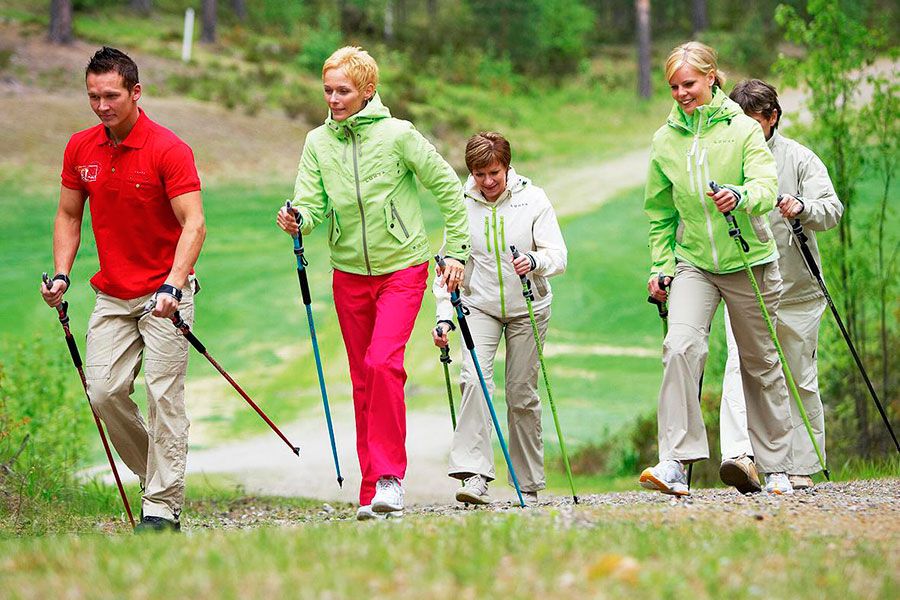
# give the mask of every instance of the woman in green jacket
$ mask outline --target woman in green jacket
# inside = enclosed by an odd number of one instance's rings
[[[276,221],[285,232],[307,234],[328,218],[335,307],[349,359],[357,432],[357,449],[362,478],[357,516],[361,520],[388,514],[402,515],[403,491],[401,483],[408,463],[405,449],[404,352],[424,295],[431,253],[424,225],[416,179],[436,197],[445,222],[447,265],[441,276],[453,290],[463,278],[463,263],[468,257],[468,225],[461,184],[455,172],[411,123],[392,117],[377,95],[378,65],[367,52],[353,46],[338,49],[323,65],[323,90],[330,113],[324,124],[308,133],[302,154],[294,191],[294,215],[282,208]]]
[[[776,313],[782,287],[777,261],[778,255],[767,218],[776,203],[777,167],[758,125],[721,91],[724,77],[717,67],[716,51],[698,42],[689,42],[674,49],[666,60],[665,73],[675,103],[665,124],[653,136],[644,208],[650,220],[651,275],[647,288],[656,301],[669,302],[669,329],[663,347],[664,374],[659,397],[658,422],[659,464],[641,472],[641,486],[674,495],[689,495],[684,465],[710,457],[698,396],[700,381],[708,352],[708,334],[711,321],[721,299],[727,304],[739,350],[751,441],[757,466],[767,475],[767,492],[790,493],[790,422],[789,400],[783,372],[734,241],[730,238],[724,213],[733,212],[750,250],[746,254],[771,316]],[[723,187],[718,193],[709,192],[708,182],[715,180]]]

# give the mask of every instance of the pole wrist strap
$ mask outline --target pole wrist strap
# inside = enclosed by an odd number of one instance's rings
[[[70,286],[70,281],[69,277],[65,274],[61,273],[57,273],[52,279],[52,281],[58,281],[56,280],[62,281],[66,284],[66,288],[67,290]]]
[[[173,297],[180,302],[183,295],[182,291],[178,288],[169,284],[162,284],[158,289],[156,293],[159,294],[165,294],[169,295]]]

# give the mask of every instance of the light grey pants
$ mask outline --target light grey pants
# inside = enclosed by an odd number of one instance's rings
[[[95,306],[88,325],[85,365],[88,395],[94,408],[105,424],[110,440],[123,461],[140,479],[143,486],[142,510],[144,515],[177,520],[184,501],[184,477],[188,444],[189,421],[185,410],[184,385],[188,356],[188,343],[169,320],[142,313],[150,295],[125,301],[98,291]],[[146,424],[131,395],[143,359],[148,412]],[[178,310],[189,325],[193,322],[193,294],[189,284],[184,291]]]
[[[478,359],[492,398],[494,393],[493,370],[494,359],[500,340],[505,337],[506,345],[505,377],[509,452],[522,491],[537,491],[545,488],[541,415],[541,402],[537,392],[537,380],[540,367],[532,329],[528,315],[510,318],[502,321],[470,306],[470,313],[466,319],[472,334]],[[490,481],[495,479],[494,456],[492,443],[493,425],[473,362],[467,349],[463,347],[463,365],[461,371],[461,405],[449,459],[449,476],[464,479],[474,474],[482,475]],[[543,345],[551,310],[549,306],[534,314]],[[511,476],[507,479],[512,486]]]
[[[824,409],[819,395],[816,358],[819,328],[822,316],[827,305],[824,298],[815,298],[800,303],[782,304],[778,312],[777,334],[787,361],[790,367],[820,450],[825,457]],[[720,444],[723,458],[735,457],[744,454],[753,455],[747,428],[746,406],[743,391],[738,352],[729,323],[726,319],[726,337],[728,344],[728,358],[726,363],[720,414]],[[791,450],[793,466],[790,474],[801,475],[811,475],[820,471],[821,467],[802,418],[794,403],[790,403],[792,427]]]
[[[663,346],[664,373],[659,397],[658,420],[659,455],[661,460],[674,459],[688,462],[709,458],[709,448],[698,398],[700,377],[708,354],[708,335],[710,323],[721,300],[726,302],[740,355],[743,388],[747,403],[748,428],[756,462],[764,473],[791,471],[790,443],[792,430],[788,391],[777,353],[761,314],[754,292],[744,270],[720,276],[679,261],[669,295],[669,330]],[[752,268],[769,312],[774,321],[782,288],[777,261]]]

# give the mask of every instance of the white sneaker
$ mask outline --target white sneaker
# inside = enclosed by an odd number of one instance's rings
[[[686,472],[684,466],[677,460],[663,460],[654,467],[647,467],[640,475],[639,482],[641,486],[647,489],[659,491],[663,493],[678,496],[689,496],[690,492],[687,485]]]
[[[469,504],[482,505],[490,503],[491,499],[488,494],[488,484],[486,479],[481,475],[476,474],[464,480],[464,485],[456,493],[455,497],[457,501]]]
[[[373,511],[371,505],[365,505],[358,508],[356,515],[357,521],[377,520],[394,519],[403,517],[403,511],[396,511],[388,513],[377,513]]]
[[[400,482],[397,478],[390,476],[386,476],[379,479],[376,483],[376,491],[371,506],[373,511],[377,513],[387,513],[403,510],[403,500],[404,492]]]
[[[793,489],[790,481],[786,473],[781,472],[766,474],[766,484],[765,491],[770,494],[779,495],[788,495],[793,494]]]

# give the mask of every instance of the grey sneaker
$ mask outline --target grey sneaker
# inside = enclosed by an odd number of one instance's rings
[[[464,485],[456,493],[455,497],[457,501],[469,504],[482,505],[490,503],[491,499],[488,494],[488,484],[486,479],[481,475],[476,474],[464,480]]]
[[[725,459],[721,464],[719,472],[720,478],[724,483],[735,488],[742,494],[755,493],[760,492],[762,488],[759,479],[758,472],[754,463],[747,455],[741,455],[741,457]]]
[[[536,491],[527,492],[523,491],[522,496],[526,506],[537,506],[539,502],[538,497],[538,492]]]
[[[766,485],[765,489],[767,493],[777,495],[789,495],[793,493],[793,489],[789,478],[787,474],[783,472],[766,474]]]
[[[687,485],[685,467],[677,460],[663,460],[654,467],[647,467],[641,474],[639,480],[640,485],[647,489],[659,491],[663,493],[678,496],[686,496],[691,495]]]
[[[379,478],[376,484],[376,491],[371,506],[373,512],[380,513],[386,513],[403,510],[403,499],[404,493],[400,481],[395,477],[388,476]]]
[[[815,485],[811,477],[807,475],[789,475],[788,478],[793,489],[796,490],[804,490],[812,488]]]
[[[357,521],[377,520],[394,519],[403,517],[403,511],[395,511],[387,513],[377,513],[372,510],[372,505],[365,505],[358,508],[356,515]]]

